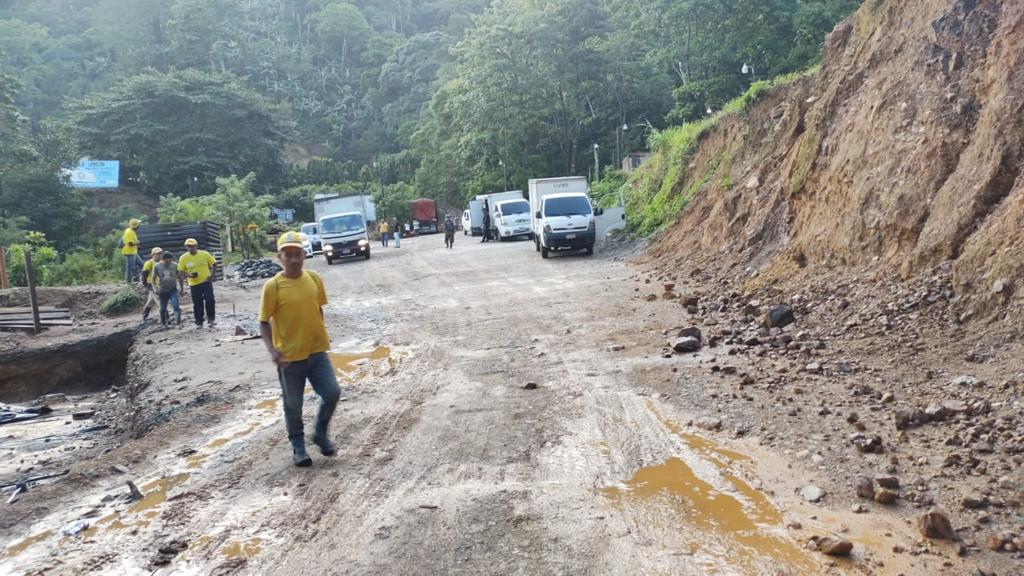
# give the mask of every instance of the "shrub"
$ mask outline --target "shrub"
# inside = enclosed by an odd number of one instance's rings
[[[115,315],[129,312],[138,307],[141,303],[141,298],[135,289],[129,286],[125,286],[117,292],[113,294],[105,300],[101,306],[101,312],[108,315]]]

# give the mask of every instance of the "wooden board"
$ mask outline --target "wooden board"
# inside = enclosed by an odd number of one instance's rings
[[[0,308],[0,316],[15,314],[31,314],[33,310],[29,307],[16,307],[14,308]],[[46,306],[42,306],[38,308],[40,313],[61,313],[70,314],[70,310],[66,308],[59,308]]]
[[[7,321],[27,320],[31,321],[33,317],[31,313],[27,314],[12,314],[0,315],[0,322]],[[42,319],[51,319],[55,320],[64,319],[71,319],[71,315],[67,313],[53,312],[40,312],[39,317]]]
[[[6,328],[27,326],[27,327],[32,328],[32,322],[30,319],[27,323],[23,320],[13,321],[6,321],[0,320],[0,327]],[[72,320],[41,320],[41,326],[71,326],[75,322]]]

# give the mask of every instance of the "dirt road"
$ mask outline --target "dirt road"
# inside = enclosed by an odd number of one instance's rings
[[[664,330],[678,322],[668,307],[637,306],[630,266],[603,249],[594,256],[560,255],[543,261],[529,242],[483,244],[460,235],[452,252],[436,236],[403,241],[401,249],[375,247],[372,259],[328,266],[319,258],[306,262],[324,275],[331,302],[326,313],[345,396],[333,428],[340,454],[327,460],[315,451],[312,469],[292,468],[273,371],[259,341],[230,341],[235,324],[251,326],[258,302],[258,287],[218,286],[223,321],[217,330],[156,332],[141,336],[131,356],[135,417],[142,439],[121,439],[105,453],[75,466],[71,480],[29,492],[17,505],[21,520],[4,528],[0,567],[2,573],[219,574],[861,574],[930,573],[962,567],[950,548],[937,545],[922,559],[894,555],[894,543],[913,541],[916,533],[897,516],[855,514],[801,500],[798,489],[821,478],[778,455],[763,452],[754,437],[738,439],[688,426],[700,416],[659,390],[669,381],[688,387],[705,355],[661,357]],[[841,535],[856,545],[851,559],[833,559],[805,546],[810,536]],[[122,498],[126,479],[134,478],[146,497],[133,503]],[[89,528],[72,536],[60,531],[84,518]]]

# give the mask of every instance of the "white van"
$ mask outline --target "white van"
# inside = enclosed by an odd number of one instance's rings
[[[517,236],[526,236],[528,239],[531,235],[530,203],[524,199],[508,200],[496,202],[494,209],[494,220],[497,230],[497,237],[500,242]]]
[[[563,249],[584,250],[592,256],[596,239],[596,229],[595,216],[603,213],[602,209],[593,209],[587,194],[577,192],[547,194],[540,199],[540,204],[534,215],[535,222],[541,232],[535,235],[537,250],[541,252],[542,258],[548,258],[550,251]]]

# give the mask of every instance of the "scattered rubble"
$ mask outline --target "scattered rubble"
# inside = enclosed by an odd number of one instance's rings
[[[271,278],[284,269],[279,264],[269,259],[262,258],[260,259],[252,259],[243,261],[232,268],[231,273],[234,280],[240,282],[250,280]]]

